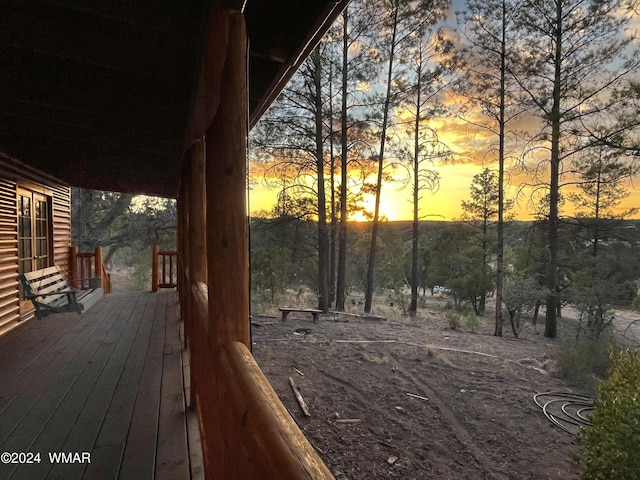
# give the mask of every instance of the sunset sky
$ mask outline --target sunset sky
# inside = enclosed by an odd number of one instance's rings
[[[492,138],[486,138],[484,133],[455,118],[441,121],[437,126],[440,137],[456,154],[452,163],[430,167],[440,173],[440,188],[434,193],[425,190],[420,193],[420,218],[426,220],[456,220],[462,216],[461,201],[470,199],[470,188],[473,177],[487,167],[497,171],[497,163],[488,162],[483,154]],[[389,171],[397,181],[383,184],[381,199],[381,213],[388,221],[412,220],[412,187],[406,183],[406,173],[400,169]],[[254,179],[249,195],[249,209],[252,214],[264,210],[271,210],[276,202],[279,188],[268,187],[265,178],[265,165],[251,162],[249,166],[250,174]],[[531,181],[529,175],[521,172],[517,174],[513,169],[508,169],[507,175],[506,198],[515,200],[512,212],[518,220],[533,220],[533,211],[529,203],[531,196],[531,189],[521,188],[522,183]],[[629,196],[620,206],[620,212],[635,207],[640,207],[640,179],[636,179],[624,185],[629,192]],[[365,208],[372,212],[374,207],[374,196],[365,196]],[[562,214],[569,215],[575,213],[568,201],[563,208]],[[350,218],[357,221],[365,220],[361,215],[355,215]],[[375,183],[375,175],[368,177],[369,183]],[[360,177],[359,172],[354,172],[352,176],[355,180]],[[566,194],[569,190],[566,186],[562,192]],[[548,176],[544,175],[543,180],[548,182]],[[312,184],[314,180],[308,180],[308,184]]]
[[[424,219],[439,220],[452,220],[460,216],[460,201],[468,197],[469,187],[473,176],[481,170],[477,166],[468,164],[464,165],[450,165],[438,167],[441,177],[440,190],[433,194],[426,191],[421,193],[420,214]],[[381,214],[391,221],[412,219],[411,189],[402,182],[384,184],[381,199]],[[264,182],[260,181],[249,192],[250,209],[253,214],[261,210],[269,210],[275,205],[279,189],[267,187]],[[374,196],[365,196],[365,207],[373,212],[374,202]],[[361,216],[355,215],[352,220],[364,220]],[[257,170],[262,170],[259,166],[253,166]]]
[[[490,144],[495,142],[495,138],[490,136],[484,131],[452,116],[439,120],[430,126],[436,129],[440,140],[454,152],[454,161],[448,164],[429,167],[439,172],[440,178],[440,188],[435,192],[421,191],[420,215],[423,220],[456,220],[462,215],[461,202],[469,199],[473,176],[481,172],[486,167],[497,171],[497,165],[485,153]],[[399,171],[390,171],[397,181],[391,183],[383,184],[381,198],[381,215],[390,221],[409,220],[413,218],[411,199],[412,195],[411,185],[406,184],[406,173]],[[253,180],[249,195],[249,209],[252,215],[260,211],[269,211],[275,206],[279,188],[269,188],[265,179],[265,164],[250,162],[249,173]],[[532,181],[527,174],[520,172],[516,175],[515,170],[508,167],[509,175],[505,198],[516,200],[512,211],[519,220],[533,220],[533,211],[528,204],[531,197],[531,191],[520,187],[523,183]],[[640,207],[640,179],[637,178],[623,186],[629,191],[629,196],[620,207],[620,211],[635,207]],[[534,117],[520,119],[519,124],[509,127],[524,130],[537,129],[536,125],[537,121]],[[444,102],[454,107],[464,100],[449,95]],[[373,196],[367,196],[364,207],[373,212],[374,202]],[[569,215],[574,213],[568,201],[560,214]],[[459,9],[464,8],[464,3],[460,0],[454,0],[454,8]],[[452,12],[447,23],[455,27],[455,18]],[[640,28],[640,17],[635,17],[634,21]],[[361,216],[355,215],[351,220],[364,220]],[[371,176],[368,181],[375,184],[375,176]],[[513,153],[517,155],[520,146],[516,146]],[[359,178],[358,172],[353,172],[353,178]],[[543,179],[548,182],[548,174]],[[312,184],[314,180],[308,180],[308,184]],[[566,187],[562,192],[567,193]]]

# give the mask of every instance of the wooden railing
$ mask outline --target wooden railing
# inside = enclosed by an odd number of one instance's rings
[[[89,279],[97,277],[100,278],[100,285],[105,293],[111,293],[111,280],[103,262],[102,247],[99,246],[95,248],[94,252],[79,252],[78,247],[71,246],[70,249],[70,270],[71,282],[74,287],[79,289],[86,290],[91,288]]]
[[[159,245],[154,245],[152,253],[152,291],[157,292],[161,288],[177,288],[177,251],[160,250]]]
[[[192,287],[190,308],[198,335],[192,337],[191,349],[192,385],[198,399],[196,406],[204,431],[203,445],[205,456],[208,450],[225,452],[228,461],[217,463],[217,474],[213,478],[277,480],[286,479],[333,479],[332,475],[292,418],[263,373],[245,344],[237,341],[224,342],[216,347],[207,343],[208,305],[207,285],[200,283]],[[215,358],[216,362],[204,363],[193,358],[196,353],[198,358]],[[213,446],[210,442],[218,442],[222,444]]]

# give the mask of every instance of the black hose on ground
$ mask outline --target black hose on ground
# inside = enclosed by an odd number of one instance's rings
[[[594,399],[591,397],[570,392],[551,392],[537,393],[533,398],[535,403],[542,409],[544,414],[552,423],[566,432],[574,435],[578,434],[580,428],[590,426],[588,416],[594,409]]]

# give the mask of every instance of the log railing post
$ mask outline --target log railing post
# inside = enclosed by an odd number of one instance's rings
[[[159,278],[158,258],[159,254],[159,245],[154,244],[152,250],[152,292],[158,292]]]
[[[162,275],[158,278],[160,278],[159,284],[163,284],[166,283],[167,275],[166,260],[166,256],[163,252],[159,252],[161,257],[162,257]],[[170,266],[170,270],[171,272],[171,268]],[[171,258],[170,261],[171,263]]]

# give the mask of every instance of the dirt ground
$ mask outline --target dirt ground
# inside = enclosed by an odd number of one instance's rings
[[[285,405],[337,479],[563,479],[580,479],[571,455],[577,450],[577,438],[552,425],[532,399],[536,393],[552,391],[575,392],[568,384],[540,367],[550,368],[558,344],[529,327],[515,340],[506,324],[504,338],[493,337],[493,320],[487,319],[472,332],[466,327],[451,331],[441,309],[442,301],[433,303],[416,320],[400,315],[382,321],[374,321],[346,315],[321,319],[317,325],[312,322],[310,314],[290,314],[285,324],[276,316],[253,316],[252,329],[254,355]],[[312,416],[306,418],[297,402],[289,382],[290,376],[298,386]]]

